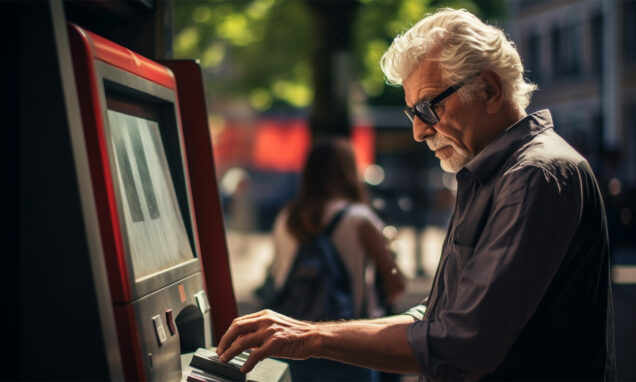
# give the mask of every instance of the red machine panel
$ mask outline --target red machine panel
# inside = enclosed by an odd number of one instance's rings
[[[170,69],[70,23],[69,36],[91,174],[120,346],[127,379],[175,380],[180,378],[179,354],[210,346],[227,328],[237,313],[230,277],[222,215],[215,174],[200,70],[191,63],[168,62],[178,73],[177,80]],[[176,86],[188,100],[180,105]],[[180,111],[182,107],[188,109],[183,124]],[[198,233],[201,229],[206,233],[200,243]]]
[[[223,226],[223,213],[221,207],[220,196],[216,181],[217,180],[210,130],[208,124],[206,103],[201,68],[198,62],[189,60],[160,61],[172,70],[178,81],[185,142],[194,203],[197,212],[196,219],[199,231],[207,233],[199,237],[201,249],[201,260],[203,264],[208,294],[213,303],[211,308],[214,325],[214,338],[218,341],[228,328],[234,318],[238,316],[231,278],[227,244],[224,231],[217,228]]]

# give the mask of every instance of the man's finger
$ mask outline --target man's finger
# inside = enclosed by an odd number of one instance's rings
[[[250,371],[255,367],[257,363],[268,357],[267,350],[265,347],[260,347],[262,348],[255,349],[251,352],[248,358],[245,363],[241,368],[241,372],[246,373]]]
[[[223,354],[230,345],[240,336],[258,329],[262,325],[261,320],[261,316],[258,313],[247,316],[241,317],[234,319],[232,323],[226,332],[221,338],[217,347],[217,354],[219,355]]]
[[[216,350],[217,355],[221,356],[226,350],[227,348],[234,340],[238,335],[237,330],[236,332],[235,328],[231,325],[225,333],[220,340]]]
[[[259,347],[263,342],[265,338],[264,334],[259,332],[252,332],[238,337],[230,344],[228,348],[223,351],[219,357],[220,362],[228,362],[237,355],[248,349]]]

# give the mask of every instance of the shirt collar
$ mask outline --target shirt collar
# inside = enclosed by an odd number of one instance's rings
[[[531,114],[525,117],[506,129],[504,133],[490,143],[479,153],[465,165],[464,169],[468,171],[478,179],[481,184],[485,184],[498,168],[499,169],[512,153],[516,149],[523,143],[540,133],[548,129],[553,128],[552,118],[549,110],[545,109]]]

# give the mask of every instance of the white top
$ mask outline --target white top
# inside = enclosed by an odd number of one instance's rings
[[[356,313],[359,317],[363,306],[363,295],[367,300],[367,317],[379,317],[385,314],[384,310],[378,302],[374,291],[375,277],[375,265],[371,258],[366,255],[358,238],[359,227],[363,221],[368,220],[381,231],[384,226],[383,222],[366,204],[352,204],[333,231],[331,238],[349,272],[353,293]],[[275,255],[269,271],[274,279],[275,288],[279,289],[283,286],[292,265],[298,246],[296,239],[287,230],[286,223],[288,215],[288,209],[284,208],[278,215],[274,224],[274,233]],[[325,226],[339,210],[346,205],[347,201],[338,199],[326,203],[323,223]]]

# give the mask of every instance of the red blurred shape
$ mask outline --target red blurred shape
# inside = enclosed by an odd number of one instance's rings
[[[214,156],[216,161],[220,164],[228,163],[233,166],[238,165],[246,166],[250,164],[251,153],[253,141],[254,128],[239,122],[228,122],[223,129],[215,139],[214,144]]]
[[[375,159],[374,157],[375,147],[375,132],[373,128],[369,126],[356,126],[352,128],[351,139],[352,146],[354,151],[359,172],[362,173],[367,166],[374,163]]]
[[[308,122],[302,119],[262,119],[257,122],[255,126],[233,121],[227,123],[223,129],[214,140],[215,157],[222,174],[224,169],[235,166],[243,166],[258,170],[264,170],[284,172],[301,172],[311,147],[312,139]],[[359,171],[363,172],[367,166],[374,163],[375,143],[375,132],[372,126],[354,126],[351,133],[351,143],[354,150]]]
[[[252,153],[253,163],[255,168],[263,170],[273,170],[283,172],[294,172],[301,171],[311,143],[311,135],[307,123],[302,120],[261,120],[258,125],[257,132]]]

